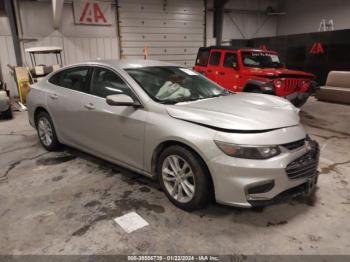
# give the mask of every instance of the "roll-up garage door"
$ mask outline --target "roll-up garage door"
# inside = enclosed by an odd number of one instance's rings
[[[135,58],[144,59],[145,49],[147,54],[147,59],[166,61],[175,63],[190,67],[194,65],[198,48],[204,45],[205,37],[205,23],[204,14],[205,8],[203,0],[118,0],[118,20],[121,48],[120,46],[121,58]]]

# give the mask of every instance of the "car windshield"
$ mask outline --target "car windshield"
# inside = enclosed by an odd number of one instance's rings
[[[221,96],[232,94],[216,84],[200,74],[189,69],[177,67],[165,66],[161,66],[159,67],[148,67],[125,69],[125,70],[148,94],[152,99],[158,102],[168,104],[175,104],[179,102],[185,102]]]
[[[278,55],[274,54],[275,53],[250,51],[251,52],[242,52],[242,60],[244,65],[248,67],[252,67],[267,68],[273,67],[274,68],[281,67],[282,65],[280,62]]]

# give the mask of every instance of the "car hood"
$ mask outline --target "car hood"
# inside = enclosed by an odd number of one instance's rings
[[[293,106],[290,102],[284,99],[269,95],[255,94],[240,93],[231,95],[183,103],[179,103],[175,105],[167,105],[166,108],[169,115],[175,118],[219,129],[235,131],[260,131],[281,128],[291,126],[298,125],[300,119],[298,114],[299,110]]]
[[[254,75],[262,77],[277,77],[281,76],[288,77],[288,76],[295,77],[299,76],[301,77],[312,78],[310,79],[314,78],[314,75],[310,73],[305,72],[296,70],[292,70],[284,68],[277,68],[279,69],[271,68],[251,68],[246,70],[250,72],[249,73],[250,75]]]

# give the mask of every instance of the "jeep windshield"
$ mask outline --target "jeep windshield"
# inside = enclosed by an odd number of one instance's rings
[[[170,66],[160,66],[158,67],[146,67],[126,69],[125,70],[147,93],[155,101],[166,104],[175,104],[179,102],[185,102],[222,96],[231,94],[230,92],[224,89],[200,74],[189,69]]]
[[[242,61],[244,65],[244,66],[248,67],[269,68],[279,68],[283,66],[280,62],[278,55],[273,53],[267,52],[252,51],[248,51],[246,52],[242,52]]]

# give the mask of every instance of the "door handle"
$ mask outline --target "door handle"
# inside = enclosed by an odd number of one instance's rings
[[[211,73],[213,71],[211,70],[207,70],[208,73]]]
[[[225,72],[219,72],[220,75],[225,75]]]
[[[94,110],[95,108],[95,106],[91,103],[87,103],[89,104],[85,104],[84,107],[90,110]]]
[[[50,94],[49,96],[50,98],[56,100],[54,99],[58,99],[58,95],[56,94]]]

